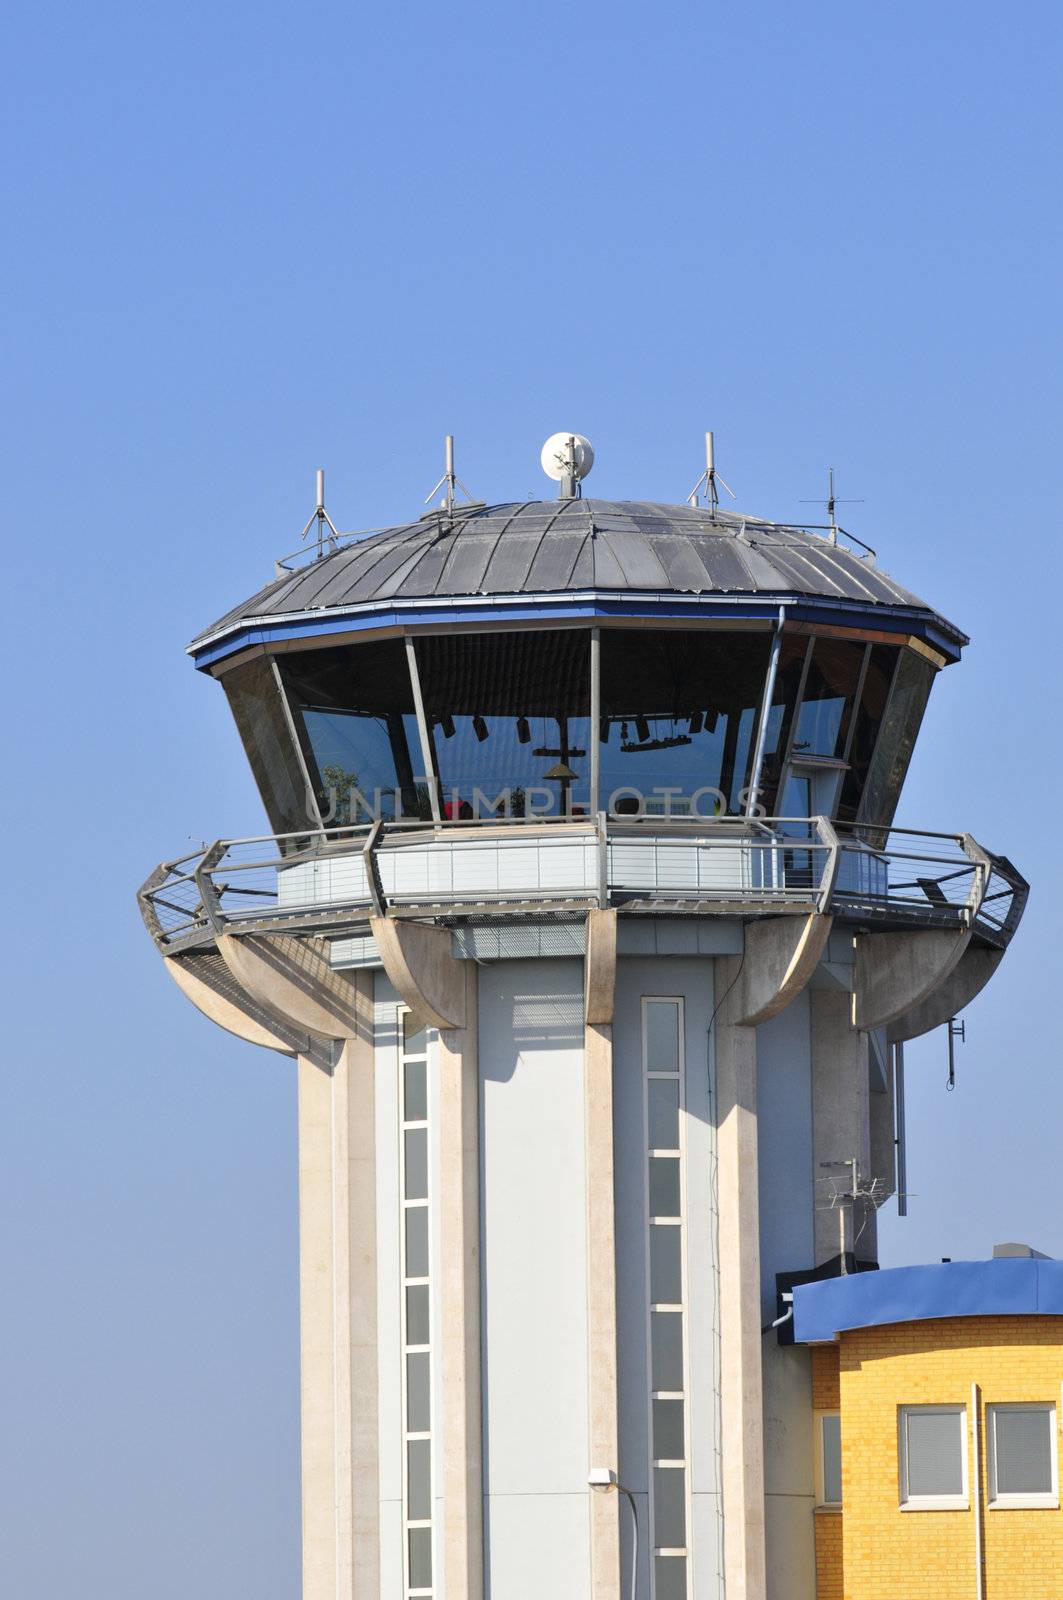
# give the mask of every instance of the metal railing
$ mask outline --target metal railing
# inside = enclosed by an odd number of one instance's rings
[[[901,927],[970,927],[991,945],[1006,946],[1023,913],[1029,886],[1008,860],[985,852],[970,836],[836,825],[825,819],[606,817],[594,819],[492,819],[435,823],[379,822],[327,831],[218,841],[203,850],[160,865],[139,890],[139,904],[150,934],[164,953],[211,943],[222,933],[278,930],[327,932],[364,925],[372,914],[444,919],[574,911],[612,905],[627,914],[679,913],[747,915],[826,910],[849,923]]]

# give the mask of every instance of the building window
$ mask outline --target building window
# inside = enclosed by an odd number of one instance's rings
[[[968,1503],[966,1408],[961,1405],[918,1405],[901,1407],[899,1417],[899,1471],[901,1508],[908,1510],[967,1509]]]
[[[818,1413],[815,1420],[816,1434],[816,1498],[819,1505],[827,1507],[840,1507],[842,1500],[840,1413]]]
[[[433,1594],[431,1323],[428,1049],[428,1033],[408,1011],[400,1016],[402,1035],[400,1083],[402,1228],[401,1233],[404,1458],[403,1491],[405,1597],[427,1597]]]
[[[687,1550],[689,1471],[688,1443],[684,1164],[683,1115],[684,1100],[683,1001],[676,998],[645,998],[642,1004],[642,1046],[644,1063],[648,1304],[650,1483],[649,1509],[653,1600],[686,1600],[689,1584]]]
[[[986,1430],[989,1501],[990,1508],[1058,1507],[1056,1416],[1054,1404],[995,1404],[986,1406]]]

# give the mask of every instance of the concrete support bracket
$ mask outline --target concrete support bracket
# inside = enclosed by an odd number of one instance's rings
[[[251,936],[219,935],[216,946],[233,976],[263,1008],[289,1024],[306,1030],[311,1036],[324,1040],[353,1038],[357,1032],[357,988],[350,975],[331,968],[328,943],[320,939],[283,934],[268,934]]]
[[[898,1043],[920,1036],[947,1022],[965,1008],[989,982],[1003,959],[1004,951],[987,948],[968,947],[950,974],[928,998],[891,1024],[888,1030],[889,1043]]]
[[[728,1016],[733,1023],[751,1028],[768,1021],[782,1011],[804,988],[820,960],[832,927],[832,917],[818,913],[802,917],[783,916],[751,923],[745,929],[745,956],[733,991],[728,1002]]]
[[[972,933],[968,930],[934,930],[859,934],[855,941],[854,986],[852,998],[852,1025],[865,1033],[895,1023],[929,999],[954,971],[968,947]]]
[[[417,1017],[438,1029],[464,1028],[466,1020],[466,988],[463,962],[453,957],[450,931],[443,928],[385,917],[373,917],[371,921],[371,930],[388,977],[404,1002]]]

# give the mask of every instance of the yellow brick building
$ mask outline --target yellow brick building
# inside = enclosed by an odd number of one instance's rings
[[[801,1286],[794,1291],[794,1338],[812,1346],[817,1492],[816,1539],[817,1600],[1063,1600],[1063,1517],[1059,1496],[1063,1361],[1063,1264],[1030,1257],[864,1273]]]

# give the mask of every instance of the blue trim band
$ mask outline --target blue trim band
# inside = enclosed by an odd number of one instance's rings
[[[422,608],[415,603],[384,610],[343,615],[334,614],[272,622],[246,623],[221,640],[192,652],[196,668],[204,671],[229,656],[250,647],[376,629],[482,625],[494,620],[545,625],[557,619],[594,621],[603,618],[775,621],[781,604],[786,606],[787,620],[850,627],[859,630],[893,632],[920,637],[950,662],[959,660],[960,646],[942,634],[930,619],[893,613],[881,607],[859,608],[845,604],[795,602],[782,595],[777,599],[735,603],[624,602],[600,599],[577,604],[560,602],[507,603],[471,608],[460,604]]]
[[[959,1317],[1013,1315],[1063,1315],[1063,1261],[1028,1258],[1001,1258],[993,1260],[898,1268],[826,1279],[794,1287],[794,1340],[801,1343],[831,1342],[842,1331],[889,1324]]]

